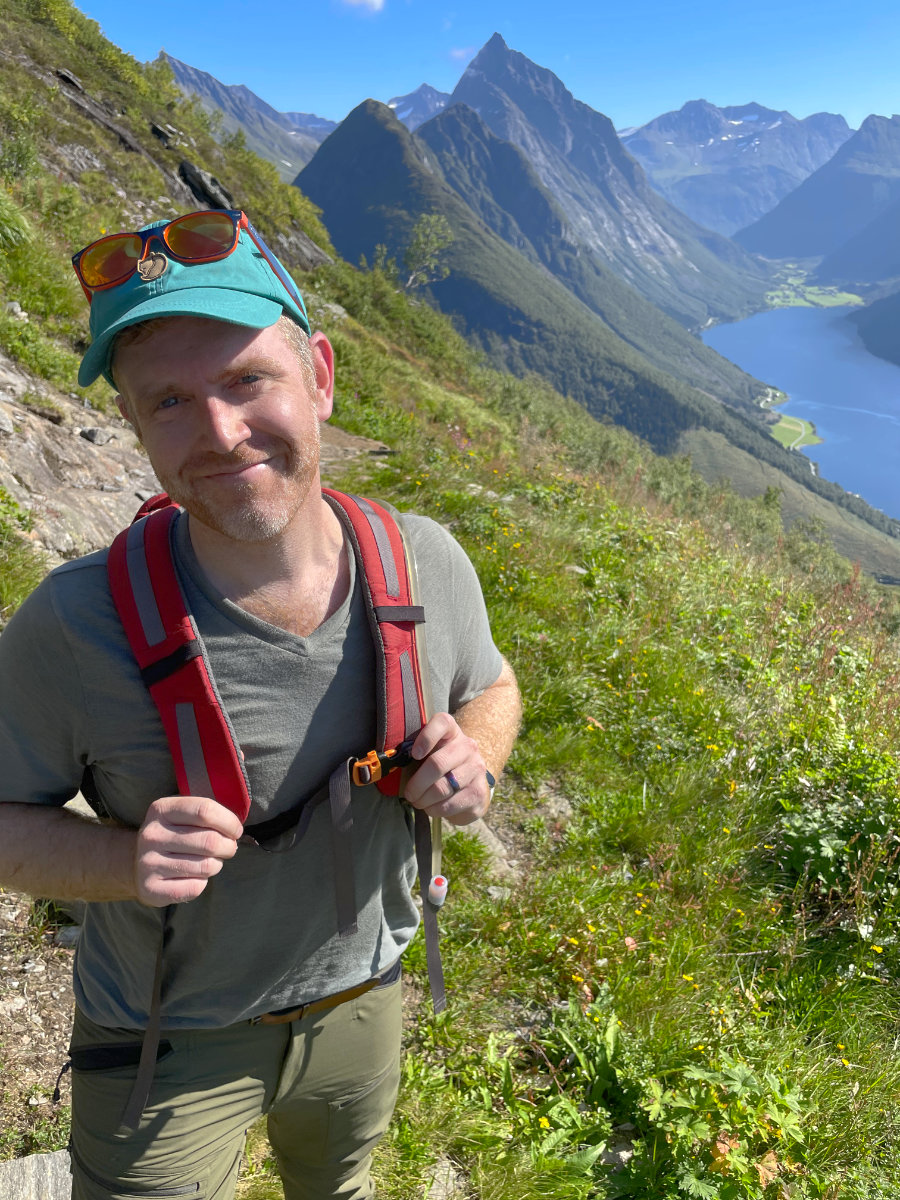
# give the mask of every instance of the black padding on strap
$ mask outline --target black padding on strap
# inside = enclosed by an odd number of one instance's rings
[[[145,684],[149,688],[166,678],[192,660],[202,656],[202,645],[198,639],[183,644],[170,654],[141,670],[141,676]]]
[[[383,606],[374,606],[375,618],[380,622],[392,622],[401,623],[405,622],[418,623],[425,623],[425,612],[423,606],[381,605]]]

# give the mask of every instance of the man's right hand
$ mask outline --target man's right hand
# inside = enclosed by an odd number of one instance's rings
[[[159,799],[150,806],[137,836],[134,865],[138,899],[145,905],[159,907],[195,900],[206,887],[209,880],[221,871],[224,862],[233,857],[243,830],[241,823],[231,811],[212,799],[194,796],[172,796]]]

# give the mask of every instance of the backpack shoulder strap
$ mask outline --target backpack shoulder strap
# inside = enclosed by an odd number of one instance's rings
[[[324,488],[323,495],[341,522],[352,544],[363,582],[363,590],[376,652],[377,736],[379,750],[394,747],[417,733],[429,716],[426,704],[427,679],[423,675],[423,663],[416,630],[425,620],[424,611],[418,603],[407,559],[408,548],[397,520],[386,507],[373,501]],[[396,795],[399,788],[399,772],[394,771],[376,783],[383,794]]]
[[[244,823],[250,808],[250,790],[242,756],[214,684],[194,620],[189,614],[175,567],[171,539],[178,508],[156,496],[142,507],[143,516],[116,537],[108,554],[108,577],[113,600],[143,679],[159,711],[173,759],[180,794],[208,796],[229,808]]]

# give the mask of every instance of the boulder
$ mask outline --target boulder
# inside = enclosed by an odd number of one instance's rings
[[[68,1154],[65,1150],[47,1154],[33,1155],[0,1163],[0,1200],[70,1200],[72,1188]]]

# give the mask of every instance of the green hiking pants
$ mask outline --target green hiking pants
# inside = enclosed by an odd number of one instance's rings
[[[269,1139],[283,1180],[285,1200],[366,1200],[374,1194],[369,1172],[372,1151],[389,1123],[398,1092],[401,1025],[401,987],[399,982],[370,991],[336,1008],[283,1025],[235,1025],[220,1030],[164,1031],[150,1098],[137,1133],[123,1136],[118,1129],[136,1072],[134,1046],[139,1045],[140,1033],[97,1026],[76,1012],[72,1041],[73,1062],[72,1141],[73,1200],[131,1200],[135,1198],[192,1197],[196,1200],[232,1200],[247,1130],[263,1114],[267,1114]]]

